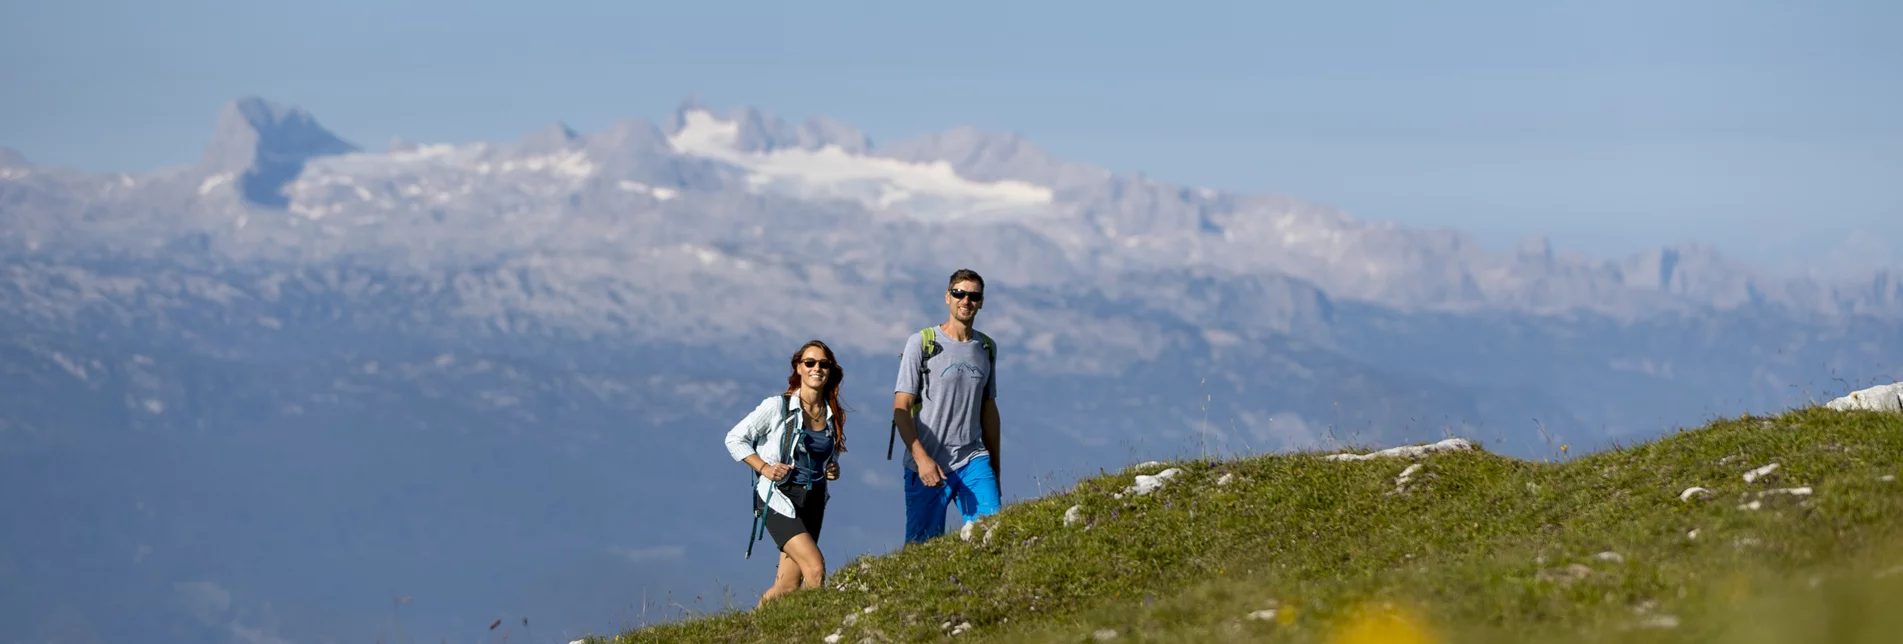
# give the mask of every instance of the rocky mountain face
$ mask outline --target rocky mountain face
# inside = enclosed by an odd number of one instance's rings
[[[898,466],[881,457],[897,353],[907,334],[943,319],[945,276],[963,266],[983,272],[989,297],[979,326],[999,341],[1007,498],[1033,497],[1081,474],[1135,460],[1466,437],[1516,456],[1582,450],[1718,415],[1770,410],[1889,377],[1903,348],[1903,280],[1894,268],[1841,284],[1763,275],[1698,246],[1608,260],[1555,254],[1544,239],[1492,254],[1461,233],[1372,224],[1292,197],[1224,194],[1057,160],[1018,135],[959,129],[886,144],[824,117],[793,123],[756,109],[721,112],[690,99],[660,124],[634,118],[585,134],[557,122],[511,142],[357,147],[294,107],[248,98],[227,106],[199,163],[140,174],[96,175],[40,166],[0,148],[0,485],[12,492],[0,504],[0,613],[25,641],[357,641],[400,633],[421,639],[470,635],[497,618],[530,617],[538,637],[637,622],[641,598],[717,597],[724,586],[745,606],[771,577],[768,563],[740,560],[746,470],[729,462],[719,437],[761,398],[784,388],[785,359],[809,337],[834,345],[848,374],[849,453],[825,539],[831,561],[899,545]]]

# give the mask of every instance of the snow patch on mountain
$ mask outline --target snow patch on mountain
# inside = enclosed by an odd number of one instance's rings
[[[678,191],[670,188],[650,186],[640,182],[625,180],[619,180],[616,186],[625,191],[651,195],[657,200],[666,201],[678,197]]]
[[[594,166],[583,151],[568,151],[560,153],[541,155],[517,159],[508,159],[493,163],[483,162],[475,164],[472,169],[478,174],[487,175],[521,172],[554,174],[576,178],[585,178],[594,172]]]
[[[197,189],[197,193],[202,196],[210,194],[219,187],[230,182],[235,175],[232,173],[219,173],[205,178],[200,184]]]
[[[683,112],[681,128],[668,139],[675,153],[716,160],[745,169],[750,190],[769,191],[810,199],[842,199],[856,201],[877,212],[895,212],[926,220],[1012,219],[1053,215],[1053,192],[1050,188],[1022,181],[977,182],[960,176],[948,162],[917,163],[858,154],[833,144],[815,149],[779,148],[762,153],[745,151],[741,144],[741,123],[721,119],[703,109]]]
[[[313,160],[301,182],[323,181],[323,177],[386,177],[434,169],[481,175],[534,174],[575,179],[586,178],[595,172],[595,165],[584,150],[566,149],[531,155],[509,155],[485,143],[463,145],[428,145],[391,153],[358,153]]]
[[[459,145],[410,145],[394,152],[345,154],[311,160],[297,178],[285,187],[289,212],[311,219],[367,209],[366,217],[378,212],[421,212],[464,202],[479,203],[505,194],[545,198],[571,194],[597,173],[598,167],[586,150],[548,145],[533,153],[485,143]]]

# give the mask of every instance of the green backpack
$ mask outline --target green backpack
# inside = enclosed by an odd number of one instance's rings
[[[919,363],[920,394],[909,411],[915,418],[921,409],[923,401],[928,396],[929,384],[929,369],[925,364],[943,349],[936,340],[937,325],[920,330],[921,356]],[[982,332],[973,329],[973,334],[982,344],[991,366],[995,369],[996,349],[992,340]],[[896,420],[893,420],[889,436],[887,459],[891,461],[896,438]]]

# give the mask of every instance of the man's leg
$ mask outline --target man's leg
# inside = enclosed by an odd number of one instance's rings
[[[996,514],[1001,507],[999,487],[991,467],[989,456],[978,456],[956,471],[955,478],[958,482],[955,496],[962,518],[968,523],[980,517]]]
[[[950,501],[949,489],[951,484],[948,480],[935,487],[925,486],[914,471],[907,469],[903,472],[906,510],[905,543],[920,543],[944,533],[946,509]]]

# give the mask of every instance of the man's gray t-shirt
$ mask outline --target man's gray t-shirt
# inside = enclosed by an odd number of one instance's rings
[[[920,444],[942,469],[953,470],[966,464],[974,457],[989,454],[984,445],[981,422],[984,401],[996,398],[996,386],[991,361],[976,334],[966,343],[950,339],[940,328],[934,336],[941,350],[926,363],[925,391],[914,424]],[[909,337],[902,352],[896,386],[896,392],[920,395],[921,332],[916,332]],[[905,449],[904,467],[915,472],[917,467],[911,452]]]

